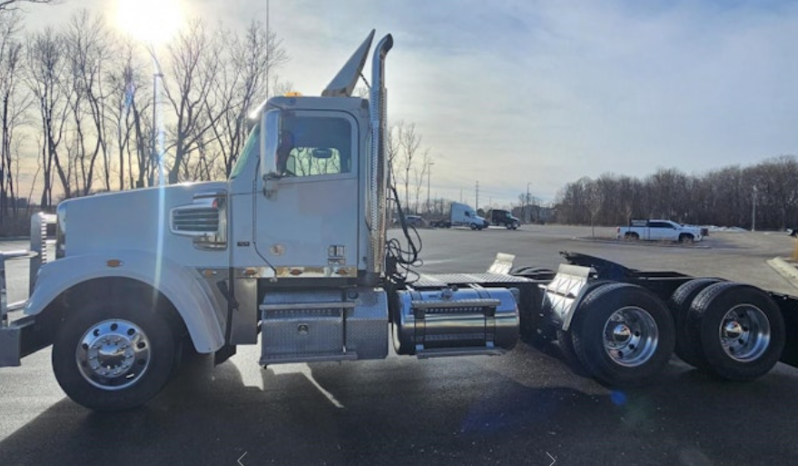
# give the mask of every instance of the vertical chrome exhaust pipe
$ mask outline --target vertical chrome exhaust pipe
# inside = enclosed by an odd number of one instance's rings
[[[385,270],[385,251],[387,220],[387,165],[385,153],[385,137],[387,125],[387,93],[385,87],[385,59],[393,44],[393,37],[389,34],[381,39],[373,53],[372,60],[372,77],[370,97],[370,114],[372,137],[372,153],[370,193],[371,258],[372,262],[369,268],[369,272],[374,273],[377,279]]]

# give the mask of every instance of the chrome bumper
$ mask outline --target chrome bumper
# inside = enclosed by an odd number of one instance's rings
[[[20,250],[22,251],[0,252],[0,367],[13,366],[19,366],[22,353],[22,337],[23,329],[30,326],[33,322],[33,319],[21,319],[10,323],[9,313],[20,309],[24,306],[24,302],[12,303],[8,303],[7,296],[5,265],[5,261],[15,259],[28,258],[30,255],[28,251]]]
[[[30,259],[29,293],[32,293],[38,271],[41,265],[47,261],[48,225],[56,223],[56,215],[38,213],[31,218],[31,245],[30,250],[21,250],[0,252],[0,367],[19,366],[21,358],[39,349],[41,345],[33,342],[34,338],[28,336],[34,330],[35,316],[27,316],[11,321],[9,313],[23,309],[26,301],[8,303],[6,272],[6,261],[26,259]]]

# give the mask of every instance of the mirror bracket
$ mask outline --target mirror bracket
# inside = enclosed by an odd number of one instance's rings
[[[277,192],[278,183],[281,177],[275,173],[271,172],[263,176],[263,194],[267,199],[271,199],[275,197]]]

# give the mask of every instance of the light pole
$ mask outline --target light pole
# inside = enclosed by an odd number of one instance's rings
[[[163,162],[164,134],[162,116],[159,103],[160,88],[157,83],[163,80],[163,75],[153,47],[150,45],[146,48],[153,62],[153,85],[152,142],[152,163],[157,164],[158,170],[158,186],[165,186]],[[152,174],[150,176],[149,185],[153,186]]]
[[[530,201],[530,186],[531,182],[528,182],[526,188],[526,196],[524,200],[525,201],[524,210],[524,219],[526,223],[530,223],[529,203]]]
[[[153,62],[154,71],[153,76],[153,118],[152,163],[157,163],[159,176],[158,184],[162,187],[165,183],[163,169],[163,155],[164,145],[163,116],[159,104],[160,89],[163,85],[163,74],[155,53],[155,45],[165,43],[179,28],[183,14],[178,0],[118,0],[117,9],[117,23],[119,27],[144,44]],[[153,175],[149,174],[148,181],[150,186],[154,185]]]
[[[432,166],[434,165],[434,162],[429,162],[427,172],[427,182],[428,180],[427,187],[427,214],[429,214],[431,209],[430,208],[430,182]]]
[[[756,209],[757,195],[757,186],[755,185],[753,186],[752,201],[753,201],[752,206],[752,227],[751,231],[754,232],[755,230]]]

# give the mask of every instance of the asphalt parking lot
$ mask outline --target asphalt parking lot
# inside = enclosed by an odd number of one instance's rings
[[[573,373],[559,360],[555,344],[541,351],[521,344],[506,356],[424,360],[393,356],[386,360],[345,363],[293,364],[262,369],[257,365],[259,347],[244,347],[229,361],[213,369],[207,357],[189,361],[165,391],[143,408],[123,413],[93,413],[65,399],[49,368],[49,349],[28,357],[19,368],[0,368],[0,465],[95,464],[132,464],[261,465],[549,465],[556,459],[556,465],[750,465],[791,464],[798,455],[794,437],[798,412],[798,369],[779,364],[771,373],[754,383],[734,384],[716,380],[675,359],[651,386],[615,392]],[[688,246],[612,242],[613,229],[597,228],[593,240],[590,227],[525,226],[520,230],[422,230],[424,272],[483,271],[498,251],[516,255],[516,264],[556,268],[561,250],[593,254],[639,269],[666,270],[745,281],[778,292],[798,295],[798,289],[765,264],[765,259],[791,254],[795,241],[781,233],[713,233],[705,242]],[[14,296],[21,296],[27,274],[22,266],[10,271]],[[0,242],[0,251],[25,244]]]

